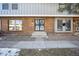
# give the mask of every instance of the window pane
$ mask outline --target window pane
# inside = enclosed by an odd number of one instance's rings
[[[22,20],[16,20],[16,30],[22,30]]]
[[[66,31],[70,31],[71,29],[71,20],[66,20]]]
[[[14,30],[15,24],[15,20],[9,20],[9,30]]]
[[[9,26],[9,30],[14,31],[15,31],[15,26]]]
[[[9,23],[10,25],[14,25],[15,24],[15,20],[10,20]]]
[[[39,24],[39,20],[35,20],[37,26]]]
[[[20,21],[20,20],[16,20],[16,24],[21,24],[19,23]]]
[[[18,4],[12,4],[12,9],[14,10],[18,9]]]
[[[42,24],[44,24],[44,20],[40,20],[40,24],[44,25]]]
[[[63,25],[62,20],[57,20],[57,24],[58,22],[57,27],[58,32],[59,31],[63,31],[63,28],[62,23]]]
[[[16,26],[16,30],[19,31],[17,30],[22,30],[22,26]]]
[[[7,3],[3,3],[2,6],[3,11],[4,10],[8,10],[9,8],[9,4]]]
[[[40,26],[40,30],[44,30],[44,26]]]
[[[22,20],[16,20],[16,24],[22,24]]]
[[[35,30],[39,30],[39,26],[37,26],[36,25]]]

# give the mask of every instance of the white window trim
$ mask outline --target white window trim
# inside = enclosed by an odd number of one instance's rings
[[[57,21],[58,19],[62,19],[62,20],[67,18],[55,18],[55,23],[54,21],[55,27],[54,25],[55,32],[73,32],[73,18],[69,18],[67,19],[71,19],[71,31],[57,31]]]

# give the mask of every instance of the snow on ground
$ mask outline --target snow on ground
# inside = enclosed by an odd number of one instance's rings
[[[0,56],[18,56],[20,51],[20,49],[10,48],[0,48]]]

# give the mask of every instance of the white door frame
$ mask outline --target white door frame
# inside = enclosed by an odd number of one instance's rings
[[[55,27],[54,25],[55,29],[55,32],[73,32],[73,18],[55,18]],[[61,20],[70,19],[71,21],[71,31],[57,31],[57,20],[59,19],[63,19]]]

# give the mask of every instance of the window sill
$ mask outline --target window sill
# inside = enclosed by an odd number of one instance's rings
[[[20,31],[14,31],[8,30],[11,32],[22,32],[22,30]]]

